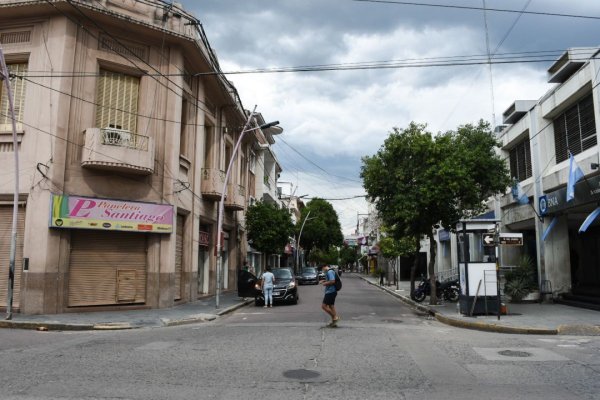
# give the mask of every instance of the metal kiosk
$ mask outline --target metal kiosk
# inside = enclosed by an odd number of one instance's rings
[[[498,259],[496,240],[499,221],[494,219],[473,219],[458,222],[456,228],[458,251],[459,279],[461,290],[459,298],[459,309],[461,314],[470,316],[478,314],[498,314],[499,307],[498,288]]]

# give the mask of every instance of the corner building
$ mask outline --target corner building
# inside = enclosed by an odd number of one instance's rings
[[[13,146],[11,118],[4,84],[0,91],[0,308],[6,307],[9,251],[14,187],[14,152],[19,151],[19,211],[15,285],[13,305],[15,311],[28,314],[47,314],[91,310],[168,307],[216,293],[215,248],[218,205],[229,159],[236,158],[226,195],[223,235],[223,290],[235,289],[236,270],[247,250],[242,214],[247,206],[249,156],[257,135],[247,135],[235,156],[232,151],[248,116],[232,84],[220,73],[219,63],[196,19],[179,6],[157,1],[0,1],[0,6],[0,41],[12,77],[10,81],[15,99],[18,147]]]

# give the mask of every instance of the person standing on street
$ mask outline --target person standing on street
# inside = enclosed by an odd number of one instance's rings
[[[335,271],[328,266],[324,266],[323,269],[325,273],[325,279],[322,284],[325,288],[325,292],[322,304],[322,308],[331,318],[331,322],[326,326],[334,328],[337,327],[337,324],[341,317],[338,316],[334,305],[337,294],[335,283]]]
[[[273,298],[272,298],[275,279],[274,275],[271,271],[271,267],[267,264],[266,271],[262,277],[262,287],[264,299],[265,305],[264,303],[264,308],[271,308],[273,303]]]

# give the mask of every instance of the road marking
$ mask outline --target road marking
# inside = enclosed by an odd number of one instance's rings
[[[464,384],[474,381],[473,375],[461,365],[453,361],[440,349],[432,343],[428,343],[421,341],[408,340],[404,341],[406,350],[429,381],[435,384]]]
[[[480,356],[489,361],[500,361],[523,362],[534,362],[557,361],[568,361],[568,359],[558,354],[546,349],[540,348],[521,347],[511,348],[508,347],[504,348],[483,348],[475,347],[473,348]],[[524,356],[519,356],[520,353],[527,353],[530,355]]]

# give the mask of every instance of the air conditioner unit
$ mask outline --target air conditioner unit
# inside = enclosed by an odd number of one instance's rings
[[[109,126],[103,129],[103,144],[118,146],[131,146],[132,142],[132,135],[130,131],[117,128]]]

